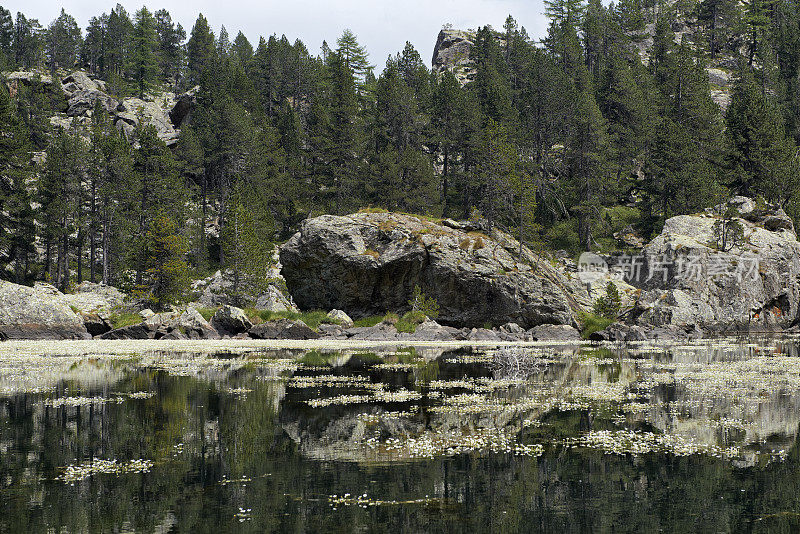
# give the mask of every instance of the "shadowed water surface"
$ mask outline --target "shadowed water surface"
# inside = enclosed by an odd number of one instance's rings
[[[225,352],[150,350],[131,352],[41,354],[34,348],[0,353],[0,532],[800,532],[800,449],[796,438],[800,419],[800,360],[795,339],[746,344],[728,340],[690,345],[640,345],[632,347],[569,347],[441,348],[345,351],[241,349]]]

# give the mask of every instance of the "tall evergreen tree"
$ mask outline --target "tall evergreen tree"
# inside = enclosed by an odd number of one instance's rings
[[[143,98],[146,91],[155,86],[159,79],[158,46],[158,35],[156,31],[156,20],[146,7],[142,7],[136,14],[134,27],[131,38],[131,43],[128,62],[128,70],[135,85],[139,98]]]
[[[48,28],[46,38],[47,48],[46,52],[48,60],[49,67],[53,72],[58,68],[70,69],[74,66],[78,59],[82,41],[81,32],[74,18],[62,9],[58,18],[53,21]]]

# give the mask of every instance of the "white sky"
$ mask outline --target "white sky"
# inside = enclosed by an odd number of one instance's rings
[[[426,64],[430,64],[433,47],[438,33],[444,23],[451,23],[455,28],[466,29],[490,24],[499,30],[509,13],[535,38],[543,37],[546,29],[542,0],[341,0],[335,1],[313,0],[143,0],[119,0],[131,15],[144,4],[152,11],[166,7],[174,20],[180,22],[189,33],[199,12],[205,14],[217,35],[220,26],[225,25],[232,40],[240,29],[256,47],[260,35],[285,34],[291,42],[300,37],[312,54],[317,55],[323,39],[332,45],[345,28],[350,28],[369,51],[371,62],[381,71],[389,54],[399,52],[408,40],[417,48]],[[62,6],[76,19],[84,31],[89,18],[111,10],[117,0],[0,0],[0,4],[14,14],[21,10],[28,18],[37,18],[44,27],[57,17]]]

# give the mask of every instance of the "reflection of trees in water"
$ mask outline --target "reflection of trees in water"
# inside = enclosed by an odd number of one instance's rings
[[[408,532],[509,532],[532,531],[554,532],[731,531],[797,531],[800,506],[800,451],[795,438],[785,462],[741,469],[725,461],[700,455],[682,458],[659,455],[635,457],[608,455],[592,450],[550,450],[539,459],[501,455],[471,455],[382,466],[309,460],[283,430],[287,423],[300,422],[311,433],[360,411],[349,406],[312,410],[300,402],[314,391],[287,391],[280,382],[253,379],[259,371],[241,367],[216,382],[144,370],[130,373],[114,386],[112,392],[153,390],[155,397],[121,403],[45,409],[36,395],[21,395],[0,402],[0,532],[41,532],[54,525],[75,532],[119,531],[125,524],[137,531],[152,532],[171,523],[175,532],[217,532],[226,530],[347,532],[382,525],[399,525]],[[95,476],[72,487],[52,480],[58,468],[92,456],[125,460],[143,457],[157,461],[150,474],[125,476]],[[542,379],[561,384],[579,384],[602,380],[629,380],[631,363],[592,366],[560,363],[542,371]],[[544,439],[573,436],[600,422],[588,420],[586,411],[552,413],[546,427],[524,429]],[[350,492],[390,501],[434,497],[434,504],[331,510],[326,496]],[[415,375],[438,380],[454,380],[469,372],[476,378],[486,377],[486,370],[475,366],[451,366],[437,359]],[[762,408],[776,419],[787,417],[792,402],[769,399]],[[394,373],[367,372],[401,387],[413,387]],[[252,508],[252,521],[240,524],[232,517],[239,507]],[[675,387],[663,394],[673,399],[687,395]],[[245,394],[230,394],[232,387],[250,390]],[[251,481],[220,484],[223,479]]]

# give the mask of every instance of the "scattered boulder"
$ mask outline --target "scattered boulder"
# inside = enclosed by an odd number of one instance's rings
[[[286,311],[295,312],[299,311],[290,298],[288,298],[274,285],[270,285],[264,293],[257,298],[254,309],[275,312],[284,312]]]
[[[354,322],[347,313],[341,310],[335,309],[330,311],[327,315],[329,318],[336,322],[344,328],[350,328],[354,326]]]
[[[87,332],[93,337],[101,335],[112,330],[112,326],[107,315],[101,312],[85,312],[81,311],[80,314]]]
[[[220,335],[202,316],[195,308],[189,307],[174,322],[173,327],[177,328],[182,332],[190,339],[220,339]]]
[[[315,332],[302,321],[285,319],[274,321],[270,321],[253,326],[248,332],[250,337],[256,339],[306,340],[317,339],[321,337],[319,333]]]
[[[528,333],[534,341],[580,341],[581,337],[580,332],[575,328],[569,325],[541,325],[529,330]]]
[[[140,340],[151,339],[154,333],[148,326],[143,323],[138,323],[140,324],[131,325],[112,330],[99,336],[100,339],[109,340]]]
[[[571,279],[524,247],[520,262],[519,243],[498,230],[488,234],[466,232],[413,216],[389,213],[358,213],[348,216],[322,216],[304,221],[299,232],[279,249],[283,276],[295,302],[303,309],[340,309],[354,317],[382,314],[388,311],[406,311],[416,285],[440,305],[438,321],[445,325],[475,327],[491,322],[515,322],[524,329],[543,324],[576,324],[575,313],[588,304],[588,295],[577,279]]]
[[[48,284],[38,283],[32,288],[0,280],[0,339],[87,339],[91,337],[85,328],[83,320],[69,305],[62,294],[54,287]]]
[[[245,312],[241,308],[225,305],[218,310],[211,319],[211,326],[215,328],[220,334],[232,336],[241,333],[247,332],[253,325],[252,321],[248,318]]]
[[[347,329],[344,333],[351,339],[356,340],[379,341],[391,341],[399,339],[400,336],[395,326],[387,322],[383,322],[371,327],[359,327]]]
[[[501,341],[501,339],[497,332],[488,329],[482,328],[474,328],[467,334],[466,339],[469,341]]]
[[[443,326],[433,320],[429,319],[418,325],[415,331],[409,338],[418,341],[454,341],[460,333],[460,330],[452,327]]]

